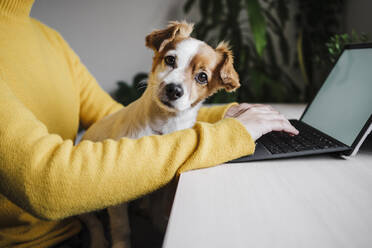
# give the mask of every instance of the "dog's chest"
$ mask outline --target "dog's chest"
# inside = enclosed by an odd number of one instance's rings
[[[177,131],[193,127],[196,121],[197,111],[193,110],[195,111],[190,111],[184,112],[175,116],[169,117],[166,119],[162,119],[160,118],[151,120],[149,123],[140,129],[133,133],[124,135],[125,136],[131,138],[140,138],[144,136],[155,135],[159,135],[168,134]]]
[[[185,129],[190,128],[194,125],[196,120],[196,116],[191,113],[187,113],[180,116],[176,116],[168,119],[166,122],[159,126],[161,128],[159,129],[155,129],[155,131],[157,131],[161,133],[162,134],[166,134],[177,131]]]

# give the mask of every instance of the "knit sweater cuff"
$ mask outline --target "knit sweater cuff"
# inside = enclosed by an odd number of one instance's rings
[[[251,136],[241,122],[234,118],[225,118],[216,123],[212,125],[208,129],[216,139],[221,141],[214,145],[212,150],[207,154],[198,154],[189,160],[189,161],[179,168],[178,174],[187,171],[200,168],[201,164],[205,168],[213,166],[224,163],[231,160],[244,156],[249,155],[254,153],[255,149],[255,143]],[[198,125],[198,122],[194,128],[202,128],[206,125]],[[201,143],[198,145],[202,146],[205,144]],[[197,159],[198,161],[193,161]]]
[[[231,106],[237,105],[239,104],[235,102],[227,104],[207,107],[204,107],[199,110],[198,116],[197,120],[211,123],[215,123],[223,119],[226,113]]]

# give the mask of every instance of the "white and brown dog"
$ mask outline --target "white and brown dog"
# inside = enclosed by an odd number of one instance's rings
[[[166,29],[154,31],[146,37],[146,46],[154,50],[153,65],[148,81],[148,85],[143,95],[137,100],[126,107],[94,124],[85,134],[83,138],[94,141],[100,141],[106,139],[118,139],[125,137],[136,139],[145,136],[166,134],[191,127],[195,124],[198,111],[205,99],[220,89],[232,91],[239,87],[239,78],[233,66],[233,56],[226,43],[222,42],[214,49],[202,41],[190,37],[194,25],[183,22],[171,22]],[[113,247],[129,247],[129,237],[130,231],[126,203],[119,206],[108,208]],[[98,233],[103,229],[97,226],[97,221],[88,218],[84,218],[93,237],[92,244],[97,247],[103,246],[102,241]]]

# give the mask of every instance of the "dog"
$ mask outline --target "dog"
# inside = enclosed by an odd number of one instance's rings
[[[214,49],[202,41],[189,37],[194,27],[191,23],[173,21],[164,29],[154,31],[146,36],[146,46],[154,51],[153,64],[149,74],[147,88],[141,97],[126,107],[104,118],[91,126],[82,138],[93,141],[100,141],[108,138],[117,140],[123,137],[137,139],[144,136],[167,134],[176,131],[193,127],[196,121],[198,112],[204,100],[219,90],[234,91],[240,86],[239,77],[233,66],[233,55],[227,43],[222,42]],[[130,231],[126,202],[120,205],[108,208],[112,241],[112,247],[130,247]],[[91,244],[95,247],[103,247],[107,245],[104,239],[102,228],[98,226],[98,221],[88,214],[82,218],[94,238]],[[130,112],[132,119],[126,118]]]

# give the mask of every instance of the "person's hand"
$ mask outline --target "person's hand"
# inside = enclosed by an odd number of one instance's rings
[[[292,135],[296,135],[299,133],[282,114],[275,110],[269,105],[255,104],[251,104],[243,103],[238,105],[233,106],[228,109],[225,115],[225,118],[235,118],[241,122],[254,140],[256,140],[263,135],[272,131],[283,131],[288,133]]]

